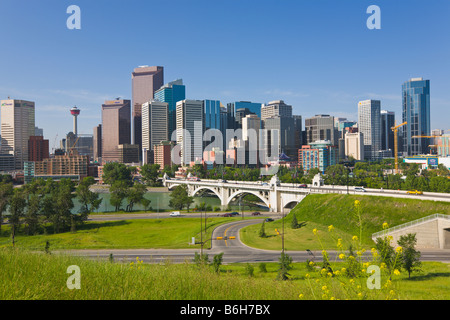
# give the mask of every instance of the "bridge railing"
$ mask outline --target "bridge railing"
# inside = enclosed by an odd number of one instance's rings
[[[372,234],[372,239],[375,239],[379,237],[395,231],[416,225],[435,219],[439,218],[443,219],[450,220],[450,215],[438,214],[434,214],[419,219],[390,228],[384,230],[376,233]]]

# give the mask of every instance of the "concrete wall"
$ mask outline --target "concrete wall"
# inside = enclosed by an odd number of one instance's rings
[[[402,235],[406,235],[410,233],[415,233],[416,235],[417,243],[416,248],[421,249],[450,249],[450,220],[441,218],[437,218],[432,220],[421,223],[402,229],[389,232],[385,235],[389,236],[389,235],[393,237],[393,241],[391,243],[394,247],[398,246],[397,242]]]

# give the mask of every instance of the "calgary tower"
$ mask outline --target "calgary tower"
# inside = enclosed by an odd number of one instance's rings
[[[72,117],[73,115],[73,132],[77,137],[77,118],[80,113],[80,110],[75,106],[70,110]]]

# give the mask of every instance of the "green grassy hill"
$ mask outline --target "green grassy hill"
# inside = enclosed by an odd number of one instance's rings
[[[382,230],[382,225],[386,222],[391,227],[415,220],[426,216],[438,213],[443,214],[450,214],[450,203],[386,197],[353,195],[329,194],[318,194],[308,196],[286,216],[285,225],[285,243],[289,250],[321,249],[322,245],[327,249],[335,249],[335,239],[342,238],[345,243],[349,243],[353,235],[359,236],[358,220],[356,216],[355,201],[359,200],[363,227],[362,242],[366,247],[373,246],[372,234]],[[264,224],[268,238],[261,238],[257,235],[262,225],[251,226],[241,231],[241,238],[247,245],[259,248],[278,250],[281,245],[281,237],[276,234],[275,229],[281,230],[283,222],[279,221]],[[291,229],[291,223],[294,213],[299,223],[306,222],[305,226],[299,229]],[[334,240],[327,231],[330,225],[334,226]],[[312,230],[317,229],[322,242],[321,245]]]

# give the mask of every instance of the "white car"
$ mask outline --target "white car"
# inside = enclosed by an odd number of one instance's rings
[[[181,216],[180,212],[178,211],[174,211],[176,212],[171,212],[170,215],[172,217]]]
[[[362,187],[356,187],[353,189],[357,192],[366,192],[366,190]]]

